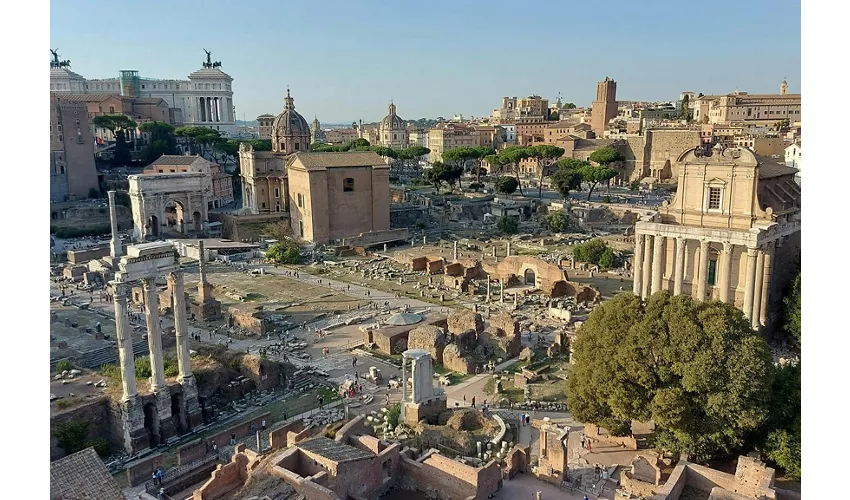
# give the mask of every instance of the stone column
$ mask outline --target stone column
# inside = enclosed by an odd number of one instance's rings
[[[486,301],[489,303],[491,299],[491,281],[488,275],[487,282],[487,288]]]
[[[769,302],[770,280],[773,266],[772,261],[774,253],[774,242],[770,242],[767,246],[764,257],[763,284],[761,295],[761,299],[759,319],[759,324],[763,326],[767,325],[767,309]]]
[[[763,249],[759,249],[757,253],[755,280],[753,294],[753,300],[752,313],[750,317],[753,329],[758,329],[760,325],[763,280],[764,270],[764,259],[765,253]]]
[[[644,241],[644,255],[642,287],[642,298],[648,298],[650,294],[652,262],[652,245],[654,236],[647,234]]]
[[[453,246],[453,262],[457,262],[458,260],[458,242],[456,241],[454,241]]]
[[[504,303],[504,280],[502,279],[500,279],[500,302],[503,303]]]
[[[673,295],[681,295],[682,291],[684,275],[684,270],[686,246],[687,241],[684,237],[680,237],[676,238],[676,249],[674,285]]]
[[[406,368],[407,362],[406,358],[402,353],[401,363],[402,361],[401,395],[401,409],[399,422],[404,422],[405,414],[406,392],[407,381],[407,377]]]
[[[116,334],[116,339],[118,343],[119,355],[119,359],[122,375],[122,387],[123,391],[122,402],[137,396],[136,380],[135,375],[135,365],[132,341],[132,329],[129,324],[127,299],[126,292],[126,285],[119,281],[112,281],[112,287],[114,298],[114,303]]]
[[[757,249],[747,247],[747,268],[745,282],[745,289],[743,309],[744,314],[749,320],[752,313],[753,296],[756,267]]]
[[[110,251],[110,255],[113,261],[113,266],[114,266],[118,258],[123,255],[123,248],[120,240],[118,236],[118,227],[116,207],[115,196],[116,191],[108,191],[108,196],[111,230]]]
[[[709,253],[709,240],[700,240],[700,246],[699,269],[697,288],[697,300],[702,301],[706,301],[706,295],[708,275]]]
[[[148,336],[148,340],[151,370],[151,390],[155,393],[167,387],[165,385],[163,362],[162,345],[158,299],[158,293],[154,277],[142,279],[143,289],[145,297],[145,316]]]
[[[509,239],[506,244],[506,257],[510,257],[511,255],[511,242]]]
[[[178,270],[169,274],[168,278],[172,294],[172,304],[175,327],[179,376],[180,379],[192,377],[192,372],[190,363],[189,346],[188,342],[189,338],[189,329],[186,314],[186,305],[184,287],[184,274],[182,270]]]
[[[654,239],[654,248],[652,278],[651,290],[653,294],[661,290],[662,280],[662,276],[664,268],[664,250],[665,236],[657,235]]]
[[[643,266],[644,235],[642,234],[635,234],[635,250],[633,258],[633,293],[637,296],[642,296],[642,282],[641,284]]]
[[[496,257],[497,255],[497,248],[495,245],[492,247],[492,251],[493,257]]]
[[[721,255],[721,260],[719,268],[720,276],[719,284],[720,290],[720,302],[729,303],[729,298],[732,254],[734,247],[728,240],[723,243],[723,251]]]

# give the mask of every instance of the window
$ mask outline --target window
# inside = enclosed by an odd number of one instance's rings
[[[110,113],[114,113],[115,110],[114,106],[110,106]]]
[[[713,188],[709,188],[709,193],[708,210],[720,210],[721,206],[721,188],[711,187]]]
[[[303,194],[299,193],[297,195],[297,205],[299,208],[303,208],[304,204],[304,198]]]
[[[276,212],[280,212],[281,210],[281,206],[279,202],[277,203],[276,204]]]
[[[78,126],[80,125],[80,121],[81,120],[77,119],[74,121],[77,123],[74,123]]]
[[[294,148],[296,151],[299,150],[299,143],[297,142],[295,142],[294,146],[296,147]]]
[[[262,208],[264,209],[266,208],[266,204],[264,201],[262,204]]]
[[[715,286],[716,282],[716,278],[717,260],[713,259],[708,261],[708,269],[707,282],[708,286]]]
[[[280,188],[275,188],[274,191],[274,197],[276,198],[280,198]]]
[[[303,237],[304,235],[304,225],[303,220],[299,220],[299,236]]]
[[[346,192],[353,192],[354,190],[354,179],[352,178],[345,178],[344,180],[343,187],[343,191]]]

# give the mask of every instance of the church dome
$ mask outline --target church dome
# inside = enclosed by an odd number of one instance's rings
[[[295,111],[294,100],[290,95],[287,89],[287,96],[285,99],[284,111],[275,117],[272,127],[272,133],[278,137],[301,136],[310,136],[310,129],[308,123],[299,113]]]
[[[404,122],[396,113],[396,107],[392,102],[389,106],[389,111],[388,115],[384,117],[380,124],[380,129],[384,131],[404,130],[405,126]]]

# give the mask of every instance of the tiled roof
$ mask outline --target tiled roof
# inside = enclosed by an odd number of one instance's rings
[[[202,157],[195,155],[190,156],[180,155],[162,155],[156,160],[151,165],[190,165]]]
[[[57,98],[61,100],[80,102],[101,102],[110,98],[121,99],[121,96],[115,94],[101,93],[72,94],[71,94],[64,93],[60,94],[56,94]]]
[[[799,171],[795,168],[781,164],[773,159],[761,156],[756,156],[759,163],[759,179],[767,179],[789,175],[796,175]]]
[[[386,166],[386,162],[375,152],[300,152],[294,154],[290,165],[298,161],[305,169],[322,169],[338,167],[356,167],[379,166]]]
[[[126,498],[120,490],[116,481],[108,472],[105,466],[92,447],[81,451],[58,460],[50,464],[50,500],[59,500],[83,499],[90,500],[122,500]]]

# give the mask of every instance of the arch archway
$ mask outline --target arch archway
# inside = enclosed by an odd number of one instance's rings
[[[193,224],[193,229],[196,233],[200,233],[203,231],[202,224],[202,217],[200,211],[195,211],[192,216]]]
[[[183,234],[185,233],[185,211],[183,206],[179,201],[173,200],[166,204],[164,209],[166,220],[166,227],[171,231],[172,229]]]
[[[148,233],[157,238],[160,236],[160,222],[158,216],[152,215],[147,219],[146,225],[149,229]]]
[[[148,433],[149,441],[151,447],[159,445],[161,440],[160,433],[160,424],[157,409],[155,403],[149,403],[143,406],[144,418],[144,426]]]
[[[526,285],[536,286],[536,275],[534,271],[530,268],[529,268],[524,271],[524,281]]]

